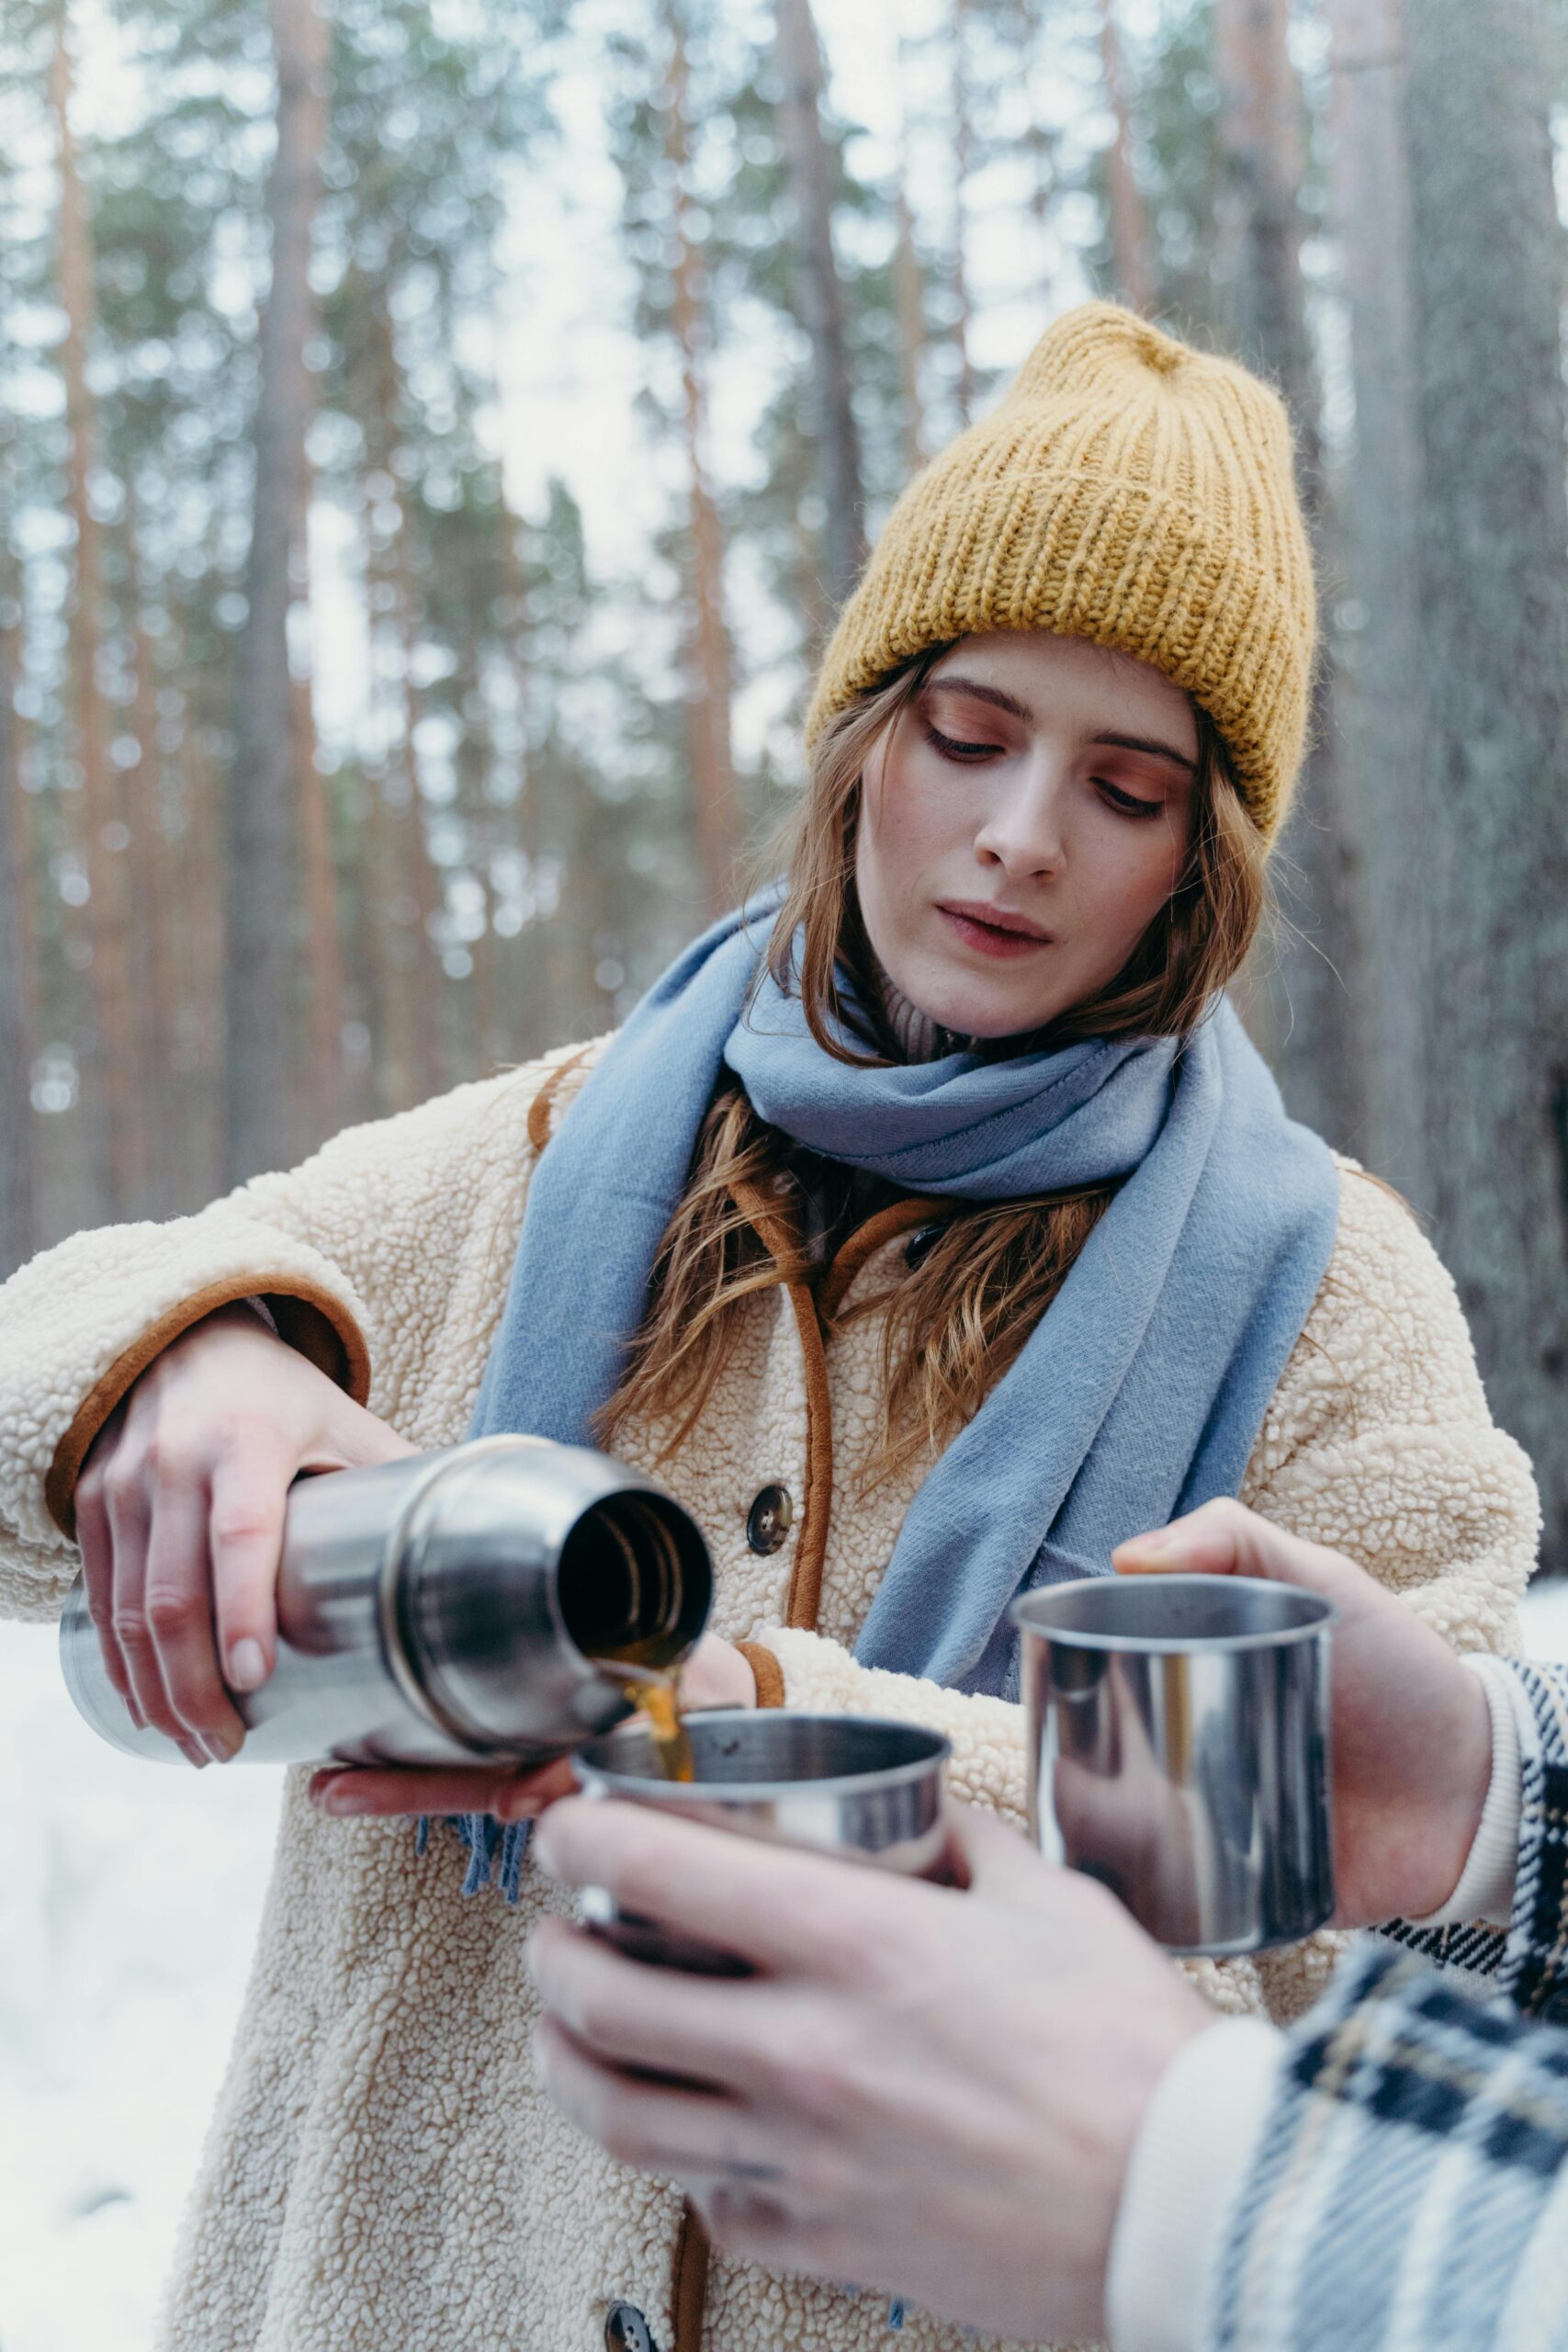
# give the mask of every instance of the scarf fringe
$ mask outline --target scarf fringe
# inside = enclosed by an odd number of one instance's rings
[[[510,1905],[515,1906],[520,1899],[521,1874],[532,1826],[531,1819],[505,1825],[485,1814],[445,1817],[445,1823],[468,1852],[469,1859],[460,1891],[464,1896],[474,1896],[494,1883]],[[423,1859],[428,1849],[432,1818],[423,1815],[416,1819],[415,1855]]]

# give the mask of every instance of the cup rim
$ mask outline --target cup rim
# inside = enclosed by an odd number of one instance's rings
[[[894,1789],[941,1773],[953,1750],[950,1738],[923,1725],[893,1719],[804,1710],[695,1709],[689,1722],[719,1724],[752,1724],[763,1712],[770,1721],[841,1725],[846,1720],[929,1742],[928,1752],[902,1762],[868,1770],[803,1779],[673,1781],[661,1776],[617,1772],[593,1761],[591,1753],[623,1736],[631,1725],[631,1718],[573,1752],[571,1762],[584,1793],[607,1797],[650,1798],[670,1808],[764,1804],[808,1792],[812,1796],[862,1795]]]
[[[1154,1577],[1078,1577],[1021,1595],[1010,1605],[1010,1622],[1021,1635],[1032,1634],[1062,1646],[1102,1652],[1182,1656],[1276,1649],[1314,1639],[1340,1621],[1339,1606],[1305,1588],[1275,1579],[1182,1573]],[[1224,1586],[1233,1589],[1287,1596],[1306,1605],[1307,1614],[1300,1624],[1274,1629],[1216,1634],[1138,1634],[1104,1630],[1089,1630],[1039,1622],[1055,1600],[1069,1594],[1100,1589],[1112,1582],[1124,1589],[1136,1583],[1169,1589]]]

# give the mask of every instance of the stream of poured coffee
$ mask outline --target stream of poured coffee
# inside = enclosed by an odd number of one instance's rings
[[[681,1712],[678,1673],[627,1664],[627,1660],[605,1657],[603,1662],[615,1673],[628,1700],[641,1710],[647,1718],[662,1773],[667,1780],[689,1782],[695,1779],[694,1759]]]

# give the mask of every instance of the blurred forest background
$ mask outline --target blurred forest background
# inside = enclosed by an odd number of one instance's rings
[[[1101,291],[1261,368],[1289,400],[1319,551],[1326,631],[1314,747],[1280,876],[1286,922],[1243,993],[1294,1111],[1396,1183],[1428,1223],[1470,1313],[1495,1409],[1534,1454],[1548,1502],[1547,1559],[1568,1566],[1568,511],[1564,501],[1561,0],[0,0],[0,1271],[84,1222],[173,1215],[360,1120],[612,1023],[737,878],[801,777],[796,729],[813,658],[895,492],[1068,302]]]

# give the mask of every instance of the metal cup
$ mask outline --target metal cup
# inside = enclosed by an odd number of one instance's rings
[[[1100,1879],[1155,1939],[1179,1956],[1239,1955],[1297,1940],[1325,1924],[1334,1910],[1327,1696],[1333,1605],[1301,1589],[1258,1580],[1192,1575],[1082,1579],[1027,1594],[1014,1604],[1028,1718],[1031,1826],[1044,1858]]]
[[[695,1778],[683,1783],[664,1779],[649,1730],[635,1720],[583,1747],[572,1761],[585,1794],[646,1804],[765,1841],[835,1854],[909,1877],[942,1878],[949,1842],[942,1810],[942,1770],[951,1745],[942,1735],[886,1720],[778,1711],[721,1710],[686,1717]],[[583,1917],[617,1946],[638,1959],[711,1974],[749,1973],[746,1962],[617,1907],[606,1889],[584,1888],[581,1899]]]

